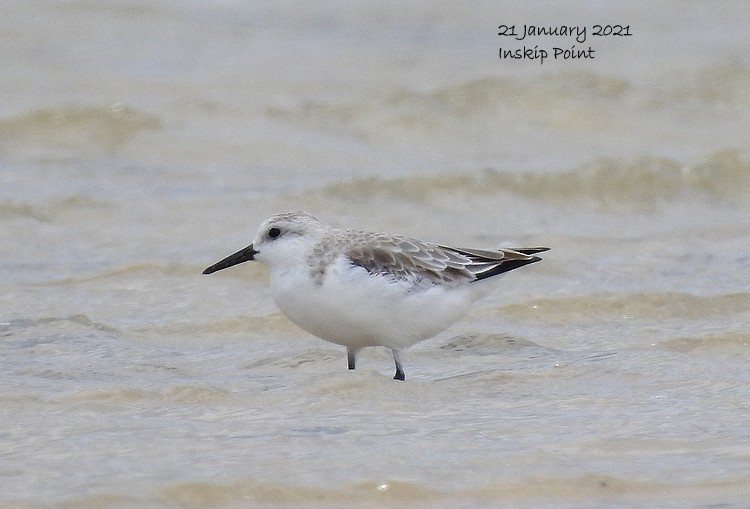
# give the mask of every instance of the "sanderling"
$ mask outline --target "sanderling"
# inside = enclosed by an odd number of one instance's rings
[[[251,244],[204,270],[202,274],[209,274],[249,260],[257,260],[267,264],[270,271],[270,287],[274,301],[283,314],[299,327],[320,338],[347,348],[348,369],[355,369],[356,354],[365,346],[383,346],[391,349],[396,367],[394,379],[405,380],[400,354],[401,350],[442,331],[462,316],[482,294],[474,283],[538,261],[534,254],[548,250],[544,247],[491,250],[455,248],[395,235],[333,228],[303,211],[275,215],[263,222]]]

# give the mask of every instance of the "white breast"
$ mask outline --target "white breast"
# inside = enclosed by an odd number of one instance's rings
[[[453,287],[432,284],[420,289],[403,283],[395,282],[384,276],[370,274],[363,268],[349,264],[342,258],[329,267],[323,279],[315,282],[306,267],[271,270],[271,290],[275,302],[284,315],[301,328],[322,339],[338,344],[355,348],[367,346],[384,346],[398,350],[433,336],[446,328],[466,312],[476,296],[468,285]]]

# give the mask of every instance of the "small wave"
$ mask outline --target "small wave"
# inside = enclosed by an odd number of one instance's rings
[[[460,335],[439,348],[446,350],[452,350],[458,352],[468,352],[477,355],[497,355],[498,351],[518,349],[528,347],[534,347],[539,348],[539,345],[527,340],[522,339],[500,334],[473,334],[469,335]]]
[[[158,495],[164,502],[186,508],[197,507],[233,506],[237,504],[254,504],[293,505],[308,506],[311,502],[318,506],[327,507],[340,505],[407,502],[414,503],[446,498],[442,493],[416,483],[395,481],[391,482],[363,483],[337,490],[321,488],[249,481],[241,481],[231,484],[221,484],[198,482],[179,483],[163,488]]]
[[[177,386],[169,389],[166,394],[169,399],[186,404],[209,404],[227,401],[231,396],[231,392],[217,387],[199,386]]]
[[[610,109],[601,107],[602,102],[622,101],[631,89],[631,84],[626,79],[607,77],[594,73],[553,73],[546,78],[534,81],[515,80],[510,78],[482,77],[427,91],[398,89],[348,102],[308,100],[294,106],[276,106],[267,108],[266,113],[271,117],[335,132],[345,131],[365,138],[376,137],[423,137],[428,133],[452,131],[457,121],[471,119],[470,127],[479,130],[495,129],[499,122],[506,124],[534,121],[570,129],[572,118],[577,128],[586,129],[605,128],[611,119]]]
[[[97,389],[81,391],[67,394],[61,398],[61,402],[78,403],[93,403],[128,404],[137,403],[154,397],[154,394],[141,390],[130,388]]]
[[[564,72],[548,73],[532,80],[494,76],[480,77],[428,90],[391,89],[347,100],[308,99],[296,104],[271,106],[264,111],[270,117],[331,132],[352,134],[364,139],[387,139],[393,142],[403,139],[418,141],[433,136],[451,138],[458,124],[480,136],[504,126],[527,129],[531,133],[540,126],[558,131],[587,133],[628,129],[628,123],[622,123],[622,111],[635,109],[645,113],[663,110],[688,109],[710,110],[719,107],[736,110],[750,105],[750,67],[739,61],[730,61],[702,67],[688,73],[682,72],[658,77],[645,86],[622,77],[589,72]]]
[[[375,507],[409,505],[443,507],[494,504],[504,507],[512,504],[554,501],[557,505],[561,501],[600,504],[602,500],[647,501],[669,500],[676,496],[693,500],[705,500],[720,495],[724,498],[739,499],[745,495],[747,479],[743,478],[680,484],[645,480],[633,480],[607,475],[586,474],[574,477],[533,477],[509,480],[485,486],[454,489],[436,489],[417,482],[383,480],[375,482],[369,481],[342,487],[337,489],[246,480],[223,484],[197,481],[176,483],[163,487],[153,494],[152,500],[166,505],[187,508],[218,507],[265,507],[269,506],[330,507]]]
[[[692,166],[683,166],[673,159],[646,157],[633,161],[602,159],[572,170],[549,173],[519,173],[490,169],[472,174],[447,174],[417,177],[386,179],[375,177],[347,181],[330,185],[318,191],[321,199],[332,198],[355,201],[385,198],[420,203],[439,201],[446,195],[487,195],[500,192],[512,193],[528,199],[571,205],[589,204],[598,208],[615,210],[650,209],[668,201],[689,200],[697,197],[723,201],[741,201],[750,199],[750,162],[742,159],[737,151],[719,151],[703,162]]]
[[[228,334],[239,333],[246,337],[264,337],[272,334],[295,335],[301,331],[280,313],[275,313],[270,315],[258,316],[243,316],[228,318],[202,323],[181,323],[152,326],[135,329],[135,332],[143,334],[157,334],[161,336],[174,336],[183,337],[187,335],[193,335],[197,330],[204,334]]]
[[[28,203],[4,201],[0,203],[0,219],[10,219],[20,217],[34,219],[40,221],[49,221],[49,216],[39,208]]]
[[[105,207],[105,203],[94,199],[86,195],[78,194],[72,194],[67,196],[46,201],[39,204],[33,204],[25,202],[20,202],[6,201],[0,202],[0,220],[6,219],[27,218],[42,222],[50,222],[62,215],[95,209],[101,209]]]
[[[195,386],[176,386],[162,391],[147,390],[129,387],[115,388],[102,388],[78,391],[64,395],[60,401],[81,404],[110,404],[114,405],[139,403],[149,401],[153,401],[162,404],[166,401],[184,404],[208,404],[224,402],[230,398],[231,392],[219,388]]]
[[[200,274],[202,269],[198,266],[174,263],[170,264],[135,263],[117,267],[99,273],[36,284],[39,286],[59,286],[76,285],[86,283],[104,281],[112,279],[131,279],[135,276],[140,276],[155,275],[172,277],[177,276],[185,277]]]
[[[608,475],[587,474],[572,478],[562,477],[545,477],[531,478],[517,482],[511,482],[490,486],[470,492],[475,498],[486,500],[543,500],[547,499],[573,501],[585,501],[594,502],[596,506],[600,506],[603,500],[639,500],[636,506],[659,505],[656,500],[670,500],[677,496],[695,501],[720,495],[725,498],[730,497],[744,496],[747,479],[743,478],[723,481],[697,481],[683,484],[645,480],[634,480]],[[652,502],[643,504],[647,500]]]
[[[747,354],[750,350],[750,332],[744,331],[740,332],[730,332],[719,334],[712,334],[696,337],[685,337],[672,339],[662,342],[661,346],[671,350],[683,353],[701,353],[705,352],[730,354],[743,353]]]
[[[82,314],[77,314],[66,317],[45,317],[29,319],[22,318],[0,323],[0,334],[9,334],[17,330],[21,330],[58,323],[65,324],[71,324],[77,326],[81,326],[103,332],[114,334],[121,331],[104,323],[94,321],[86,315]]]
[[[684,293],[666,292],[646,294],[615,294],[609,293],[557,298],[545,298],[528,301],[521,304],[512,304],[501,307],[501,311],[516,318],[549,322],[551,324],[560,324],[574,322],[610,321],[614,319],[637,320],[692,319],[700,320],[709,317],[727,317],[747,313],[750,308],[750,293],[743,293],[713,296],[696,296]]]
[[[548,201],[589,202],[604,208],[627,208],[645,206],[650,208],[667,201],[702,197],[718,200],[736,201],[750,199],[750,162],[743,160],[736,151],[722,151],[714,154],[704,163],[686,167],[671,159],[646,157],[631,162],[608,159],[597,160],[583,167],[558,173],[540,175],[491,173],[495,185],[529,198]]]
[[[490,109],[500,110],[519,103],[539,111],[546,110],[550,104],[557,104],[562,100],[576,101],[581,100],[589,103],[593,100],[602,100],[621,99],[632,89],[632,85],[624,78],[607,77],[591,72],[566,72],[549,74],[541,79],[530,82],[494,77],[488,77],[472,80],[441,88],[431,92],[417,95],[425,100],[432,107],[436,101],[440,105],[457,114],[472,114]]]
[[[688,74],[682,73],[666,78],[661,81],[670,85],[653,92],[651,103],[656,105],[672,108],[675,103],[683,105],[688,108],[702,105],[723,106],[736,110],[743,107],[750,107],[750,67],[739,61],[731,61],[718,63],[700,68]]]
[[[107,205],[103,202],[87,195],[79,194],[73,194],[51,200],[43,205],[43,209],[47,215],[55,215],[77,211],[84,209],[101,209]]]
[[[51,154],[64,155],[87,153],[112,153],[143,130],[159,128],[161,124],[158,118],[120,103],[116,103],[109,106],[89,106],[69,105],[32,111],[12,118],[0,120],[0,153],[7,155],[34,155],[47,156]]]

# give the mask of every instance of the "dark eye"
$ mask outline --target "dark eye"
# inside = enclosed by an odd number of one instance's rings
[[[274,238],[278,237],[281,233],[281,231],[279,228],[273,227],[268,230],[268,235],[270,238]]]

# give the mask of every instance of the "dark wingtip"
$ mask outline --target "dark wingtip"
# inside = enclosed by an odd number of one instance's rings
[[[523,248],[515,249],[511,248],[510,250],[522,253],[523,254],[530,255],[538,253],[545,252],[550,250],[550,248],[546,247],[535,247],[533,248]]]
[[[474,282],[480,281],[484,279],[508,272],[527,265],[541,261],[542,258],[535,256],[528,259],[513,260],[505,261],[494,268],[485,272],[477,274]]]

